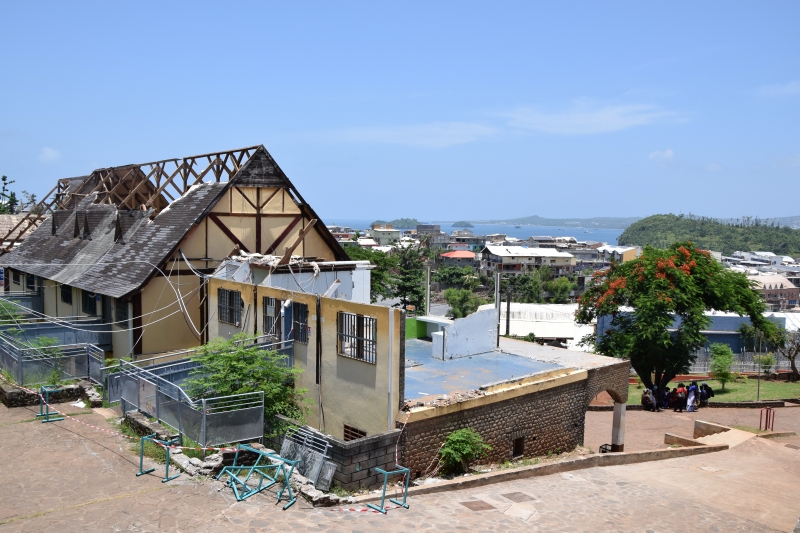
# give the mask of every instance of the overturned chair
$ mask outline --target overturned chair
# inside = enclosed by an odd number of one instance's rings
[[[296,497],[293,493],[290,484],[291,475],[295,466],[301,461],[287,459],[280,456],[262,451],[249,446],[239,444],[234,459],[233,465],[224,467],[216,479],[221,479],[223,475],[228,474],[227,484],[232,488],[238,502],[280,483],[282,487],[278,490],[276,504],[280,502],[284,493],[287,492],[288,502],[283,506],[284,511],[296,502]],[[247,466],[237,464],[240,452],[249,452],[257,455],[257,459],[253,465]],[[253,477],[253,485],[247,484]],[[259,481],[255,485],[256,477]]]

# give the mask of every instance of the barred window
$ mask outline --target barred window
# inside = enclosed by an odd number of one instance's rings
[[[97,307],[96,294],[82,289],[82,311],[89,315],[97,315]]]
[[[12,273],[12,277],[13,283],[18,285],[22,283],[21,282],[20,273],[15,271]]]
[[[68,285],[62,284],[60,287],[60,296],[61,302],[65,303],[72,306],[73,300],[73,294],[72,287]]]
[[[338,343],[338,354],[347,357],[358,359],[372,364],[376,364],[376,354],[377,322],[376,318],[339,311],[337,319]]]
[[[36,283],[35,276],[31,274],[26,274],[26,289],[29,291],[35,291],[36,289]]]
[[[293,324],[293,339],[297,342],[304,344],[308,344],[308,306],[305,304],[293,302],[292,314]]]
[[[127,323],[129,318],[128,307],[128,303],[119,299],[115,299],[115,320],[118,324],[119,327],[127,327]]]
[[[269,297],[263,297],[263,333],[274,337],[278,339],[282,339],[281,334],[281,309],[282,301]]]
[[[359,439],[367,436],[366,432],[351,426],[344,424],[344,441],[349,441]]]
[[[219,322],[226,323],[239,326],[241,322],[241,312],[243,305],[240,292],[220,288],[218,291],[218,318]]]

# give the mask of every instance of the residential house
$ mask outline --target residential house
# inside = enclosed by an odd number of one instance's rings
[[[499,246],[487,245],[481,253],[481,273],[489,275],[498,271],[505,274],[521,274],[530,269],[539,268],[544,265],[549,266],[556,277],[568,276],[572,273],[576,263],[576,258],[569,253],[547,248],[532,248],[521,246]]]
[[[599,258],[602,259],[605,266],[609,266],[612,262],[623,263],[636,258],[641,252],[641,248],[624,246],[617,246],[605,245],[598,248]]]
[[[800,299],[800,288],[795,285],[784,276],[779,274],[762,274],[748,277],[751,281],[755,289],[761,293],[770,309],[776,311],[797,307]]]
[[[399,242],[401,238],[401,230],[392,228],[390,224],[376,224],[372,226],[371,238],[381,246],[387,246],[395,244]]]
[[[348,261],[347,254],[262,145],[247,148],[155,162],[98,169],[86,176],[58,181],[56,199],[42,201],[50,205],[49,219],[39,225],[22,244],[0,258],[0,263],[12,281],[5,290],[26,290],[41,293],[43,313],[51,317],[96,316],[110,326],[112,342],[106,349],[117,356],[164,352],[197,346],[208,340],[208,290],[200,276],[213,273],[232,252],[256,252],[288,256],[295,254],[321,261]]]
[[[476,253],[471,251],[465,251],[454,251],[443,253],[440,255],[443,265],[448,266],[465,266],[474,267],[478,263],[476,260]]]

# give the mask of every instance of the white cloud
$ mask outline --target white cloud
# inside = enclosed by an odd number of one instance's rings
[[[706,170],[711,173],[716,173],[720,172],[724,170],[724,168],[721,164],[713,163],[706,166]]]
[[[657,150],[650,153],[648,156],[649,159],[655,161],[667,161],[673,159],[674,153],[672,149],[668,149],[661,151]]]
[[[484,137],[496,134],[499,130],[493,127],[475,123],[461,122],[437,122],[433,123],[406,126],[386,127],[357,128],[342,130],[333,134],[337,140],[347,141],[398,144],[434,148],[442,148],[472,142]]]
[[[800,80],[797,80],[782,84],[766,85],[759,87],[757,91],[759,95],[769,97],[774,97],[800,94]]]
[[[570,109],[559,111],[546,111],[532,107],[523,107],[503,115],[510,119],[508,123],[511,127],[557,134],[572,135],[584,135],[617,131],[649,124],[671,117],[674,113],[661,110],[654,106],[638,104],[618,105],[598,105],[586,100],[577,100]]]
[[[48,163],[53,162],[60,158],[61,154],[60,152],[52,148],[48,147],[43,147],[40,152],[38,157],[40,161],[44,163]]]

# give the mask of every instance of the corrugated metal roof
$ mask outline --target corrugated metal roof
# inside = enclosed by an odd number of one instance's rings
[[[572,258],[572,254],[558,251],[552,248],[531,248],[520,246],[495,246],[491,245],[486,247],[490,254],[502,257],[553,257]]]

